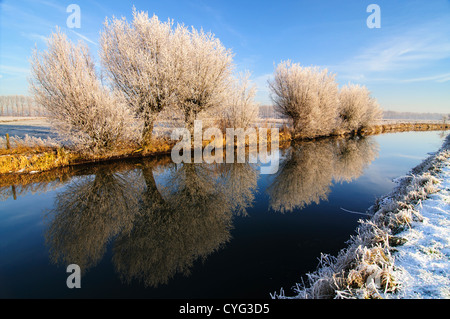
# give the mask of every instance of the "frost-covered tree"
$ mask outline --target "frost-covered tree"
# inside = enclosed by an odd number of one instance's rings
[[[102,85],[97,76],[94,63],[86,45],[82,43],[72,44],[59,29],[50,36],[47,42],[48,48],[42,52],[34,51],[31,61],[31,72],[30,87],[36,102],[45,108],[49,119],[60,134],[81,150],[89,152],[101,152],[109,150],[117,146],[118,142],[132,138],[133,119],[120,92],[110,90]]]
[[[230,86],[226,101],[222,106],[219,117],[221,118],[223,128],[242,128],[246,129],[252,126],[259,117],[259,108],[254,99],[256,92],[256,86],[251,83],[250,79],[250,75],[248,72],[244,74],[239,74],[238,78],[234,79],[232,85]]]
[[[36,111],[33,104],[33,100],[31,96],[17,95],[13,95],[11,96],[0,96],[0,116],[32,116]]]
[[[361,126],[363,128],[365,128],[376,123],[377,121],[381,120],[383,115],[383,111],[380,107],[378,102],[375,98],[371,97],[369,97],[366,111],[362,119]]]
[[[232,83],[231,75],[233,70],[232,58],[233,58],[232,52],[224,47],[222,43],[213,34],[192,28],[190,31],[184,30],[178,33],[182,37],[188,37],[188,41],[179,41],[184,43],[183,54],[180,60],[184,61],[181,76],[181,80],[178,87],[178,105],[183,113],[187,128],[193,133],[194,120],[198,118],[198,114],[202,112],[221,105],[227,101],[230,86]]]
[[[375,99],[371,97],[370,91],[364,86],[349,84],[342,87],[339,93],[341,127],[346,130],[354,131],[367,126],[371,124],[382,117],[382,113]]]
[[[157,117],[165,108],[181,111],[188,128],[193,132],[193,124],[199,113],[219,104],[225,100],[226,90],[229,84],[232,67],[232,55],[213,34],[180,25],[175,27],[171,21],[161,22],[156,15],[150,18],[147,13],[133,10],[133,20],[130,24],[124,19],[118,19],[114,18],[105,22],[104,29],[101,35],[101,59],[111,83],[125,94],[129,104],[144,122],[144,127],[142,137],[144,146],[150,141],[154,124]]]
[[[271,90],[271,97],[277,111],[281,114],[290,118],[293,123],[294,135],[308,138],[329,135],[337,128],[338,122],[338,87],[334,74],[329,73],[327,69],[321,69],[317,67],[303,67],[297,63],[292,63],[288,60],[280,63],[276,68],[274,74],[274,79],[268,82]]]
[[[178,80],[182,62],[175,59],[183,51],[183,47],[175,38],[172,21],[162,22],[154,15],[151,19],[145,12],[137,12],[134,8],[132,23],[127,22],[124,18],[118,19],[114,17],[110,20],[106,20],[100,38],[101,49],[100,54],[102,64],[106,70],[106,74],[113,86],[123,92],[131,108],[143,121],[142,142],[144,146],[150,144],[154,124],[158,115],[164,108],[175,104],[176,90],[179,84]]]
[[[342,121],[341,126],[343,129],[352,131],[357,130],[361,127],[362,120],[368,106],[369,93],[366,87],[361,86],[352,84],[350,84],[342,87],[339,93],[340,109],[340,116]]]

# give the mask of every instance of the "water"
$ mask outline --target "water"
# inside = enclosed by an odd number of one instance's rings
[[[444,135],[439,132],[406,132],[349,140],[325,140],[301,144],[283,151],[278,174],[260,176],[258,164],[204,164],[174,165],[168,157],[68,168],[28,176],[22,180],[0,180],[0,298],[270,298],[269,294],[283,287],[287,295],[292,294],[291,287],[317,266],[320,253],[337,254],[354,232],[362,215],[348,212],[364,212],[377,197],[387,193],[394,187],[393,178],[403,175],[442,145]],[[66,267],[74,262],[82,268],[81,289],[68,289]]]
[[[0,136],[3,137],[8,134],[12,137],[18,136],[16,137],[24,138],[26,135],[44,139],[51,138],[57,138],[58,136],[50,127],[43,125],[24,125],[4,124],[0,124]]]

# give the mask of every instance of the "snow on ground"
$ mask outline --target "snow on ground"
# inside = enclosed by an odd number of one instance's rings
[[[427,199],[416,205],[416,209],[423,216],[423,222],[412,222],[411,228],[397,235],[408,239],[404,245],[396,247],[398,251],[395,256],[395,264],[397,268],[395,275],[401,283],[400,291],[397,297],[412,299],[450,299],[450,160],[448,159],[438,175],[440,182],[438,192],[429,195]]]

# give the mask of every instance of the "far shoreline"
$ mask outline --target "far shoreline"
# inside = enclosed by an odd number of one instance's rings
[[[170,154],[174,144],[167,139],[157,140],[154,148],[147,151],[140,149],[126,149],[114,154],[91,156],[87,156],[72,152],[67,148],[41,147],[37,149],[30,148],[26,149],[22,152],[16,152],[12,148],[10,153],[3,144],[0,148],[0,177],[4,175],[31,174],[47,171],[55,168],[87,164],[118,161],[132,159],[153,157]],[[357,136],[368,136],[389,133],[393,133],[413,131],[443,131],[450,130],[450,124],[434,121],[419,121],[383,120],[378,123],[366,128],[355,131],[338,131],[331,135],[308,138],[300,136],[293,137],[286,129],[287,121],[278,119],[261,119],[256,127],[274,127],[273,123],[281,126],[279,138],[280,148],[286,148],[292,143],[306,141],[312,141],[327,138],[347,138]],[[3,125],[29,125],[32,123],[37,126],[44,126],[49,125],[45,117],[2,117],[0,119],[0,127]]]

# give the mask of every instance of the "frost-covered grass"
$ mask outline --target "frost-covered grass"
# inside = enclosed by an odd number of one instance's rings
[[[45,139],[32,136],[26,135],[22,138],[18,136],[6,137],[0,136],[0,154],[6,154],[23,153],[27,151],[40,151],[62,147],[61,143],[55,139],[48,137]]]
[[[446,299],[450,298],[450,162],[448,157],[441,171],[437,177],[440,182],[437,187],[438,191],[416,205],[415,209],[421,214],[423,222],[412,222],[411,228],[398,235],[406,239],[406,243],[397,249],[394,275],[401,284],[401,288],[396,297],[403,298],[433,298]]]
[[[296,295],[289,297],[282,291],[271,294],[272,298],[288,299],[303,298],[449,298],[450,241],[450,221],[449,217],[450,199],[449,193],[450,181],[450,134],[441,149],[411,171],[409,175],[397,180],[398,184],[393,192],[379,199],[368,211],[371,217],[365,220],[361,220],[356,235],[349,240],[347,248],[341,250],[337,256],[322,255],[317,271],[307,274],[307,282],[295,285],[294,290]]]

